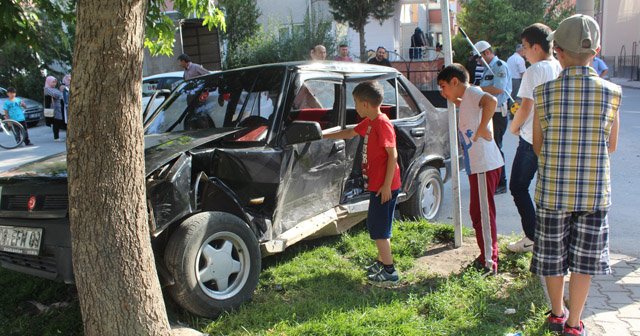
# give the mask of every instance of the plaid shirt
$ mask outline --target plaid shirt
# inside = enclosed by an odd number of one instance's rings
[[[558,78],[541,85],[534,90],[534,99],[543,134],[543,142],[538,161],[538,178],[535,197],[538,207],[554,210],[577,211],[589,211],[608,208],[611,204],[610,193],[610,163],[608,149],[610,131],[621,101],[621,90],[619,86],[598,77],[597,73],[590,67],[568,67],[561,72]]]

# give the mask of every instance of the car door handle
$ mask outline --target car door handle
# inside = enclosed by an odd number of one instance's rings
[[[414,128],[410,130],[411,135],[415,137],[423,137],[425,134],[425,128],[421,127],[417,128]]]
[[[334,143],[333,148],[335,152],[339,152],[345,149],[345,142],[343,141],[338,142]]]

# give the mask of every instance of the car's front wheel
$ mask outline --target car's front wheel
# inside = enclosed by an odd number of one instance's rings
[[[442,204],[443,194],[443,182],[439,170],[433,167],[428,167],[418,174],[418,180],[415,185],[416,189],[411,197],[404,202],[400,203],[399,207],[403,217],[409,219],[419,219],[423,218],[431,221],[437,219]]]
[[[261,257],[258,243],[254,233],[244,221],[233,215],[221,212],[204,212],[193,216],[184,221],[171,236],[165,251],[165,263],[175,282],[168,290],[173,299],[182,307],[198,315],[212,318],[224,311],[232,310],[250,299],[257,285],[261,266]]]

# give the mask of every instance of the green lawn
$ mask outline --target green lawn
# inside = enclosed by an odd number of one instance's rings
[[[402,279],[400,284],[390,289],[374,287],[366,282],[363,268],[377,253],[364,228],[360,226],[341,236],[300,243],[282,254],[264,259],[260,281],[252,302],[213,321],[188,314],[169,304],[170,319],[175,322],[189,325],[213,335],[503,335],[520,330],[525,335],[545,335],[544,313],[547,309],[539,281],[527,272],[530,255],[501,254],[500,276],[485,278],[470,268],[461,273],[444,278],[411,270],[416,258],[422,256],[430,244],[452,240],[452,227],[421,222],[397,222],[394,229],[393,250]],[[72,335],[81,333],[81,322],[76,294],[71,287],[0,269],[0,335]],[[70,302],[68,307],[37,313],[30,301],[35,301],[47,305],[57,302]],[[504,315],[505,308],[516,308],[516,314]]]

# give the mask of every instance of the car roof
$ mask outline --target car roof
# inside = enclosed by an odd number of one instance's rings
[[[181,71],[175,71],[173,72],[169,72],[148,76],[143,78],[143,80],[157,79],[162,78],[178,78],[182,79],[185,72]]]
[[[293,68],[306,71],[335,72],[344,74],[363,73],[378,74],[382,73],[387,74],[397,74],[400,72],[396,69],[391,67],[363,63],[351,62],[329,61],[295,61],[293,62],[287,62],[267,64],[251,66],[242,68],[230,69],[229,71],[263,68],[268,67],[280,67]]]

